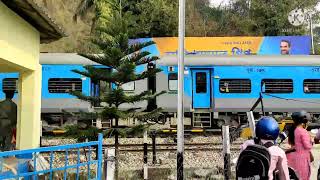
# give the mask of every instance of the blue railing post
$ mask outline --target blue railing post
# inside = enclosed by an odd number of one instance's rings
[[[49,179],[52,180],[53,178],[53,169],[52,171],[53,167],[53,158],[54,156],[53,151],[50,151],[50,175]]]
[[[34,162],[34,169],[33,167],[34,171],[37,171],[37,153],[35,153],[33,154]],[[38,178],[38,176],[37,175],[33,176],[34,178],[33,179],[37,180]]]
[[[97,180],[101,180],[102,170],[102,163],[103,155],[102,153],[103,149],[102,151],[103,141],[103,134],[100,133],[98,136],[98,155],[97,153],[98,158],[96,159],[98,159],[97,174]]]
[[[87,147],[89,148],[88,158],[88,162],[87,166],[88,170],[87,175],[88,179],[92,179],[90,177],[90,166],[91,158],[91,154],[92,150],[91,152],[91,146]]]
[[[0,173],[4,172],[3,171],[3,159],[4,158],[0,157]]]
[[[79,170],[80,166],[79,168],[80,160],[80,155],[81,157],[80,153],[80,149],[78,149],[77,152],[77,163],[76,176],[76,180],[78,180],[80,178],[79,175]]]
[[[66,149],[65,153],[66,151],[65,158],[65,163],[64,176],[64,180],[67,180],[67,175],[69,174],[67,172],[68,160],[69,162],[68,155],[69,157],[68,153],[68,149]]]
[[[15,179],[19,178],[32,179],[38,179],[38,175],[43,174],[48,174],[50,179],[55,179],[54,174],[56,172],[62,172],[61,177],[67,180],[68,170],[76,169],[76,179],[82,178],[81,172],[81,167],[88,167],[88,180],[90,177],[90,165],[96,164],[96,168],[97,166],[95,179],[101,180],[102,176],[102,153],[103,135],[99,133],[98,141],[94,141],[90,142],[64,145],[47,147],[24,150],[20,150],[4,152],[0,152],[0,179],[9,179],[13,178]],[[2,160],[9,157],[14,157],[22,160],[20,164],[20,160],[17,165],[17,174],[7,170],[4,172],[2,172]],[[53,165],[55,154],[61,152],[61,151],[65,153],[65,159],[66,161],[63,167],[56,167]],[[89,148],[89,153],[88,158],[86,162],[81,162],[81,156],[80,149]],[[69,163],[69,151],[77,153],[77,164],[74,165]],[[48,153],[50,156],[50,163],[44,166],[43,157],[37,157],[43,153]],[[92,147],[98,147],[97,156],[97,160],[92,159],[91,155]],[[30,163],[34,166],[34,170],[31,173],[28,169],[28,164]],[[73,151],[72,149],[77,149]]]

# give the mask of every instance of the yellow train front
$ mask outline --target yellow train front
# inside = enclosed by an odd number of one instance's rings
[[[284,132],[282,131],[289,129],[293,124],[294,123],[292,119],[284,119],[278,122],[279,126],[280,132]],[[247,127],[243,128],[243,129],[240,136],[242,138],[247,139],[252,137],[252,135],[250,127]]]

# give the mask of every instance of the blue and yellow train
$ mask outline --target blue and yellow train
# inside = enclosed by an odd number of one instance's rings
[[[184,102],[185,115],[190,118],[192,127],[212,128],[220,125],[226,121],[245,119],[245,112],[249,111],[261,95],[263,99],[264,110],[269,113],[278,114],[288,113],[303,109],[318,115],[320,111],[320,56],[297,55],[293,56],[220,56],[198,55],[186,55],[184,75],[185,84],[184,88],[185,96]],[[61,114],[63,110],[68,111],[90,111],[93,107],[89,103],[79,100],[67,93],[72,90],[82,91],[85,95],[99,95],[100,90],[111,87],[101,82],[92,82],[90,79],[70,71],[74,69],[83,69],[83,65],[101,66],[87,59],[76,54],[68,53],[41,53],[40,60],[43,68],[42,87],[42,107],[43,119],[52,115]],[[159,92],[166,89],[167,93],[157,98],[156,105],[163,108],[165,114],[175,114],[177,105],[177,55],[165,55],[155,65],[163,70],[155,78],[142,80],[126,84],[123,87],[126,92],[133,94],[152,89]],[[8,74],[0,74],[0,98],[4,98],[3,89],[16,89],[16,82],[18,74],[10,73]],[[147,107],[147,101],[132,105],[123,105],[122,108],[128,108],[132,106]],[[137,68],[137,72],[145,70],[147,66]],[[261,106],[258,106],[254,111],[261,112]]]

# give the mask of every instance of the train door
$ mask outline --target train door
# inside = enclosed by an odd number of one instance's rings
[[[193,97],[192,101],[193,107],[194,109],[199,108],[210,108],[211,106],[211,93],[210,86],[211,88],[210,70],[208,69],[195,69],[193,70],[192,71],[192,89],[193,87],[192,94],[193,92],[192,99]]]

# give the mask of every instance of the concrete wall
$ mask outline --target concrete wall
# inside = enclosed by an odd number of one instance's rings
[[[18,118],[17,131],[17,149],[24,149],[38,147],[40,143],[40,119],[41,97],[41,67],[39,63],[39,57],[40,35],[38,31],[31,25],[8,8],[0,1],[0,44],[0,72],[20,72],[19,91]]]
[[[0,33],[0,52],[1,58],[11,63],[15,64],[22,70],[21,68],[32,70],[35,70],[37,67],[39,56],[40,39],[40,35],[38,31],[32,26],[25,21],[23,19],[8,8],[0,1],[0,20],[1,24]]]

